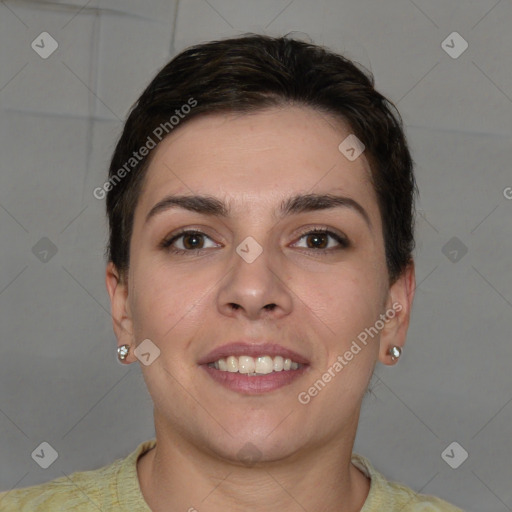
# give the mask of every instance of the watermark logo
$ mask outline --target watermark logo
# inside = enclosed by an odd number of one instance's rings
[[[41,468],[46,469],[52,464],[53,464],[58,457],[58,453],[47,441],[43,442],[32,452],[31,457]]]
[[[237,246],[236,251],[247,263],[251,263],[255,261],[263,251],[262,247],[254,238],[249,236],[245,239]]]
[[[148,366],[154,362],[160,355],[160,350],[156,344],[149,339],[145,339],[135,348],[134,353],[137,358],[146,366]]]
[[[43,59],[47,59],[57,50],[58,46],[58,42],[47,32],[42,32],[33,40],[31,44],[31,48]]]
[[[454,441],[449,446],[445,448],[441,455],[442,459],[453,469],[457,469],[468,457],[468,453],[458,442]]]
[[[133,156],[129,158],[127,162],[112,175],[101,187],[97,187],[92,191],[95,198],[100,200],[105,198],[107,193],[111,190],[128,174],[137,166],[140,161],[149,154],[150,150],[156,147],[159,142],[175,128],[186,115],[190,113],[193,107],[197,106],[198,101],[191,97],[186,103],[182,105],[180,109],[175,110],[176,115],[172,115],[168,121],[162,123],[153,130],[152,134],[147,137],[146,141],[138,150],[133,152]]]
[[[442,252],[452,263],[456,263],[462,259],[468,251],[467,246],[458,238],[454,236],[442,247]]]
[[[350,161],[354,161],[365,151],[365,146],[363,142],[354,134],[350,134],[339,144],[338,148],[341,153]]]
[[[362,349],[361,345],[367,346],[369,336],[373,339],[385,326],[389,321],[395,317],[397,312],[400,312],[403,308],[399,302],[395,302],[385,313],[380,315],[372,327],[366,328],[358,334],[357,339],[352,341],[350,348],[342,355],[338,355],[335,362],[325,371],[319,379],[318,379],[305,391],[300,392],[297,397],[299,402],[304,405],[308,404],[313,397],[317,396],[320,391],[324,389],[327,384],[353,360],[356,355],[360,353]]]
[[[459,57],[465,52],[468,47],[468,42],[457,32],[455,31],[450,34],[447,37],[441,44],[442,49],[453,59],[457,59]]]
[[[58,250],[51,240],[46,237],[42,237],[32,248],[32,252],[41,262],[46,263],[56,254]]]
[[[237,454],[237,458],[247,466],[251,467],[262,458],[262,453],[252,442],[247,442],[239,451]]]

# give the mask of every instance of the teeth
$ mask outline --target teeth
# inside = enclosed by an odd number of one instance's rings
[[[264,356],[256,358],[255,363],[255,370],[254,370],[256,373],[265,374],[271,373],[273,370],[273,361],[271,357],[269,356]]]
[[[226,358],[222,358],[214,362],[209,364],[209,366],[221,371],[238,372],[249,376],[264,375],[274,372],[286,371],[291,370],[296,370],[303,366],[303,365],[293,361],[289,358],[284,358],[280,356],[273,357],[266,355],[255,358],[248,356],[230,356]]]
[[[275,356],[273,360],[273,370],[276,371],[282,371],[284,367],[284,358],[281,356]]]
[[[245,374],[254,373],[255,371],[255,359],[249,356],[240,356],[238,360],[238,369],[239,373]]]
[[[227,371],[232,372],[238,372],[238,359],[233,356],[229,356],[226,361],[227,367]]]

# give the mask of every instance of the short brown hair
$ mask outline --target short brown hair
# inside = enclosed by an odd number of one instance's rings
[[[134,160],[131,171],[126,165],[136,151],[143,147],[159,126],[164,126],[167,134],[172,128],[170,118],[177,115],[193,98],[195,107],[187,109],[187,114],[180,117],[178,127],[201,114],[227,112],[244,113],[292,103],[311,107],[342,120],[365,145],[365,154],[370,163],[373,183],[383,224],[386,259],[390,283],[396,280],[411,260],[414,247],[414,195],[417,191],[412,162],[400,115],[395,106],[375,89],[373,76],[367,69],[324,47],[286,36],[274,37],[249,33],[238,37],[208,42],[187,48],[162,68],[147,87],[132,108],[111,159],[106,206],[110,230],[106,257],[113,262],[123,278],[129,267],[129,251],[134,214],[151,154]],[[123,178],[119,180],[120,172],[124,167]]]

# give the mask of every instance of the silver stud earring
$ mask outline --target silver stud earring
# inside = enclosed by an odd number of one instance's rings
[[[126,344],[122,345],[117,348],[118,359],[121,361],[124,361],[129,353],[130,345]]]
[[[391,355],[391,359],[392,361],[396,361],[401,355],[402,354],[402,350],[401,347],[397,346],[394,346],[389,349],[388,354]]]

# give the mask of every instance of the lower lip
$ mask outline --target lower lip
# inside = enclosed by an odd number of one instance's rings
[[[231,390],[246,394],[256,395],[272,391],[290,384],[302,376],[308,369],[308,365],[304,365],[296,370],[285,370],[264,375],[256,376],[250,376],[236,372],[221,371],[206,365],[201,365],[208,374],[217,382]]]

